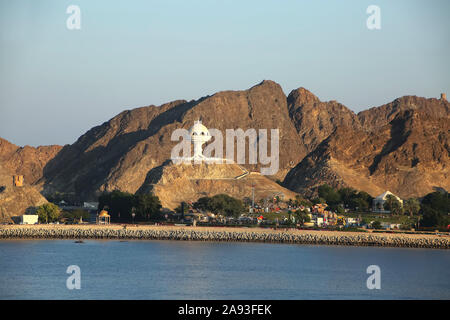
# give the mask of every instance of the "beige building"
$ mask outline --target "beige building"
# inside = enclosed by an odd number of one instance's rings
[[[26,214],[21,216],[20,217],[19,224],[37,224],[38,222],[38,215],[30,214]]]

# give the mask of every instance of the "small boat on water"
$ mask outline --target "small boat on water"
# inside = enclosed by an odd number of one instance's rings
[[[75,243],[84,243],[84,241],[82,240],[76,240]]]

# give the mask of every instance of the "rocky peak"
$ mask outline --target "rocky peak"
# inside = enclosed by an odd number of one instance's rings
[[[287,102],[289,106],[297,106],[295,107],[301,106],[305,104],[320,102],[319,98],[312,93],[308,90],[302,87],[299,88],[291,91],[287,98]]]
[[[0,162],[6,170],[7,169],[11,174],[23,175],[26,184],[34,184],[42,177],[44,168],[49,161],[56,156],[57,153],[61,150],[62,146],[55,145],[34,147],[28,146],[20,147],[11,143],[4,139],[0,138]]]
[[[394,119],[398,114],[407,110],[414,110],[422,112],[430,117],[436,118],[448,118],[449,116],[450,105],[448,101],[434,98],[428,99],[423,97],[411,96],[403,96],[387,104],[369,109],[358,113],[358,117],[364,129],[368,131],[373,131],[386,125]]]
[[[312,151],[339,126],[348,126],[354,128],[359,128],[359,121],[355,113],[343,105],[335,101],[322,102],[313,94],[305,88],[299,88],[291,92],[287,99],[289,113],[300,136],[301,143],[304,144],[308,151]]]

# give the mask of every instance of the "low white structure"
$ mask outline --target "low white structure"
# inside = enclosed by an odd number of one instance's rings
[[[324,223],[324,218],[322,217],[316,217],[315,222],[316,226],[321,227]]]
[[[372,211],[375,212],[384,213],[388,213],[390,212],[384,209],[384,204],[386,201],[388,196],[394,196],[403,206],[403,200],[389,191],[385,191],[385,192],[375,198],[374,197]]]
[[[20,224],[37,224],[38,222],[38,215],[24,215],[20,216]]]
[[[83,204],[83,208],[93,210],[97,210],[98,206],[99,203],[97,202],[84,202]]]
[[[381,224],[382,228],[387,229],[400,229],[401,225],[402,224],[396,224],[392,223],[382,222]]]

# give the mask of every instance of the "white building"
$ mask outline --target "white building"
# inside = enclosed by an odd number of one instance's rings
[[[323,226],[324,222],[324,218],[322,217],[316,216],[313,220],[313,221],[317,227],[319,227]]]
[[[38,222],[38,215],[24,215],[20,216],[20,224],[37,224]]]
[[[384,209],[384,203],[386,202],[387,198],[389,195],[394,196],[403,206],[403,200],[389,191],[385,191],[385,192],[375,198],[374,197],[372,211],[374,212],[385,213],[389,213],[389,211]]]
[[[100,203],[96,202],[84,202],[83,204],[83,208],[93,210],[97,210],[98,208],[98,204]]]
[[[382,222],[381,224],[382,228],[387,229],[400,229],[401,225],[402,224],[396,224],[392,223]]]

